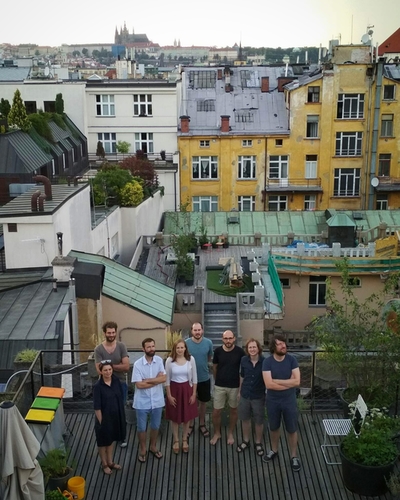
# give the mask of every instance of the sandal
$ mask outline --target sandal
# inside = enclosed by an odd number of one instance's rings
[[[138,460],[140,464],[141,462],[141,464],[146,462],[146,458],[147,458],[146,454],[143,455],[139,453],[138,456]]]
[[[188,453],[189,451],[189,449],[188,440],[182,440],[182,449],[183,453]],[[186,445],[184,444],[185,442],[186,444]]]
[[[180,448],[179,441],[175,441],[173,444],[172,449],[175,454],[178,454],[180,450]]]
[[[240,453],[241,453],[249,447],[249,441],[243,441],[237,448],[237,452]]]
[[[194,423],[191,427],[190,425],[189,428],[187,435],[187,438],[189,438],[192,434],[194,430]]]
[[[259,456],[263,456],[264,454],[264,448],[262,444],[260,443],[255,443],[255,450],[257,455]]]
[[[108,464],[108,466],[110,469],[121,470],[122,468],[122,466],[113,462],[113,463]]]
[[[199,430],[203,437],[208,437],[210,434],[208,430],[204,424],[199,426]]]
[[[113,471],[112,470],[109,466],[109,465],[106,464],[101,466],[105,475],[111,475]]]

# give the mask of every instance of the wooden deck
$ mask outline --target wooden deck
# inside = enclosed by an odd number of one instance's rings
[[[70,434],[66,442],[70,452],[70,462],[76,462],[75,474],[84,477],[86,481],[86,500],[108,499],[113,500],[138,499],[143,500],[251,500],[258,499],[279,500],[323,500],[368,499],[351,493],[343,485],[340,466],[325,464],[320,447],[323,437],[321,420],[334,415],[318,413],[314,415],[314,424],[310,413],[302,413],[299,418],[299,455],[302,465],[301,471],[295,474],[290,467],[286,437],[282,439],[280,454],[271,464],[264,463],[255,453],[253,446],[239,455],[236,451],[236,445],[241,442],[241,428],[239,423],[235,435],[236,442],[233,447],[226,445],[226,436],[224,426],[221,442],[214,447],[209,444],[209,439],[202,438],[197,425],[190,441],[190,451],[188,455],[172,453],[172,436],[168,423],[160,430],[159,447],[164,456],[160,461],[149,454],[146,463],[140,464],[137,460],[138,447],[135,426],[128,424],[128,447],[124,449],[116,446],[115,461],[124,466],[122,471],[116,471],[110,476],[104,475],[100,467],[94,432],[94,415],[87,413],[71,413],[65,415]],[[207,427],[211,428],[210,422],[211,416],[207,414]],[[266,432],[265,443],[268,448],[269,438]],[[387,499],[392,497],[388,495],[374,498]]]

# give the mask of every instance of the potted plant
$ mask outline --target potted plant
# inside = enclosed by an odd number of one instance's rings
[[[183,266],[186,285],[189,286],[193,286],[194,282],[194,263],[192,259],[188,256],[187,256],[184,262],[184,266]]]
[[[207,234],[207,230],[204,225],[202,226],[201,227],[201,234],[199,238],[199,244],[202,249],[203,247],[209,243],[209,239]]]
[[[342,471],[344,484],[351,491],[360,495],[371,496],[376,496],[384,494],[388,488],[387,484],[398,457],[398,450],[396,442],[396,438],[400,428],[400,419],[389,416],[378,409],[371,409],[357,435],[352,429],[349,434],[343,438],[340,448],[340,452],[342,463]]]
[[[17,353],[14,359],[14,365],[16,370],[28,370],[31,366],[32,364],[35,360],[39,352],[38,350],[34,349],[23,349]]]
[[[65,500],[66,496],[65,498],[64,494],[58,489],[54,490],[50,490],[46,491],[45,500]]]
[[[73,469],[68,465],[66,452],[59,449],[53,449],[48,451],[45,457],[39,460],[40,465],[44,476],[48,481],[48,485],[50,489],[55,489],[59,488],[62,491],[67,488],[67,483],[73,474]]]

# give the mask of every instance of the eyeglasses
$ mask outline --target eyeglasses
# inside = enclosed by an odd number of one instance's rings
[[[234,340],[234,337],[230,337],[226,338],[223,337],[223,340]]]
[[[106,359],[108,360],[104,360],[100,361],[100,364],[104,365],[105,364],[109,364],[111,363],[111,359]]]

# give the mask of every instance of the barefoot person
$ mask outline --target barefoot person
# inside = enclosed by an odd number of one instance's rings
[[[163,386],[166,380],[165,370],[161,357],[155,355],[155,342],[152,338],[147,338],[142,341],[142,347],[145,354],[138,360],[134,364],[132,376],[132,382],[135,383],[135,388],[133,406],[136,410],[137,424],[137,429],[139,441],[139,447],[138,462],[145,463],[147,456],[146,449],[147,427],[147,421],[150,417],[150,444],[149,451],[154,457],[158,459],[162,458],[162,454],[157,447],[157,438],[161,422],[162,410],[165,405]]]
[[[206,406],[207,402],[211,400],[211,385],[209,369],[209,362],[211,361],[213,354],[213,345],[211,340],[204,337],[204,331],[201,323],[197,322],[192,325],[191,332],[192,337],[186,340],[186,344],[188,347],[190,354],[195,358],[196,364],[198,382],[197,385],[197,392],[199,423],[199,430],[203,437],[209,437],[209,432],[205,424]],[[189,430],[188,437],[192,434],[194,427],[194,420],[192,420],[189,425]]]
[[[179,425],[183,423],[182,436],[182,451],[187,454],[189,450],[188,437],[189,422],[199,415],[196,403],[197,377],[196,365],[194,357],[190,355],[186,343],[182,338],[174,343],[171,353],[166,362],[166,392],[167,396],[166,409],[166,419],[171,420],[173,435],[173,453],[178,454],[180,449],[179,436]]]
[[[247,341],[245,348],[247,355],[241,359],[240,384],[240,396],[238,410],[239,419],[242,421],[243,441],[237,448],[237,452],[241,453],[250,446],[251,422],[251,417],[253,416],[255,427],[255,450],[258,456],[262,457],[264,455],[263,438],[264,423],[265,403],[265,386],[263,378],[262,369],[264,358],[262,354],[262,348],[258,340],[252,338]]]
[[[213,360],[213,370],[215,383],[214,392],[214,406],[212,419],[213,419],[214,434],[210,442],[214,446],[221,437],[221,413],[227,401],[230,408],[229,424],[227,438],[227,444],[231,446],[234,442],[233,433],[237,422],[238,414],[237,410],[240,379],[239,374],[241,359],[246,354],[242,348],[235,345],[236,338],[232,331],[226,330],[222,335],[223,345],[215,349]]]
[[[271,449],[263,458],[263,461],[269,462],[277,457],[279,444],[281,420],[283,418],[287,434],[291,459],[291,466],[293,471],[298,472],[301,467],[300,461],[297,455],[297,444],[298,440],[297,431],[297,421],[298,417],[297,412],[296,389],[300,384],[300,372],[297,360],[295,357],[287,353],[287,349],[285,336],[281,334],[277,334],[273,337],[270,347],[271,356],[265,359],[263,363],[263,378],[267,389],[266,404],[270,431]]]
[[[113,469],[120,470],[121,466],[113,462],[114,442],[119,441],[124,437],[126,428],[124,405],[123,404],[123,390],[120,380],[113,373],[113,367],[109,359],[99,363],[100,378],[93,387],[93,398],[95,414],[95,428],[96,440],[103,470],[106,475],[112,475]]]

